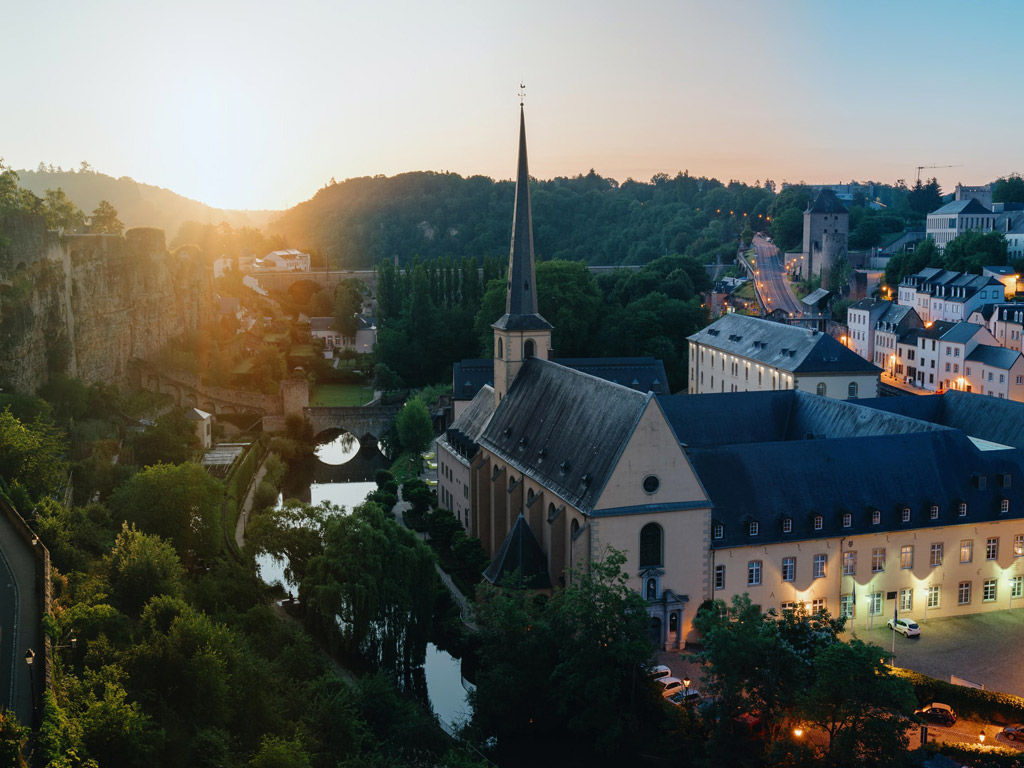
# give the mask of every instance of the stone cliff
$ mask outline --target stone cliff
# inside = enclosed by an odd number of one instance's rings
[[[90,382],[128,383],[128,361],[151,356],[172,338],[200,327],[209,318],[213,305],[212,273],[197,255],[184,249],[168,254],[162,229],[132,229],[123,237],[108,235],[62,235],[46,230],[41,217],[21,216],[16,221],[0,220],[0,235],[7,240],[0,262],[0,388],[32,393],[53,372],[63,372]]]

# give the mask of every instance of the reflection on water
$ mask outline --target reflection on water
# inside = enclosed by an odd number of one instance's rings
[[[316,457],[322,462],[329,465],[338,465],[345,464],[356,456],[360,450],[360,442],[352,433],[345,431],[332,440],[319,444],[315,450]]]
[[[432,643],[427,644],[424,670],[428,694],[431,706],[445,730],[450,731],[467,723],[472,715],[467,692],[463,684],[461,669],[461,661],[440,650]]]

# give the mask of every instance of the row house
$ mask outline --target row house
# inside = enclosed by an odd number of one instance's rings
[[[989,321],[989,328],[998,345],[1018,352],[1022,350],[1022,333],[1024,333],[1024,304],[1002,304],[994,307],[994,311]]]
[[[954,322],[966,321],[972,313],[984,305],[1005,301],[1005,290],[1002,282],[994,277],[949,271],[938,268],[927,268],[914,275],[907,275],[898,287],[898,303],[902,306],[913,307],[923,322],[947,321]]]
[[[964,378],[956,382],[955,388],[1002,399],[1024,402],[1024,357],[1019,350],[1013,350],[995,346],[979,345],[967,357],[964,364]]]

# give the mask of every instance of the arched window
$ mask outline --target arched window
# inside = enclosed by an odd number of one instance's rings
[[[857,382],[850,382],[848,389],[848,398],[856,398],[858,395],[858,386]]]
[[[499,337],[498,340],[498,358],[503,360],[504,356],[503,343],[503,339]]]
[[[823,381],[817,384],[816,392],[818,396],[826,396],[827,390],[826,385]]]
[[[510,491],[514,487],[516,482],[515,477],[514,477],[510,475],[509,480],[509,489]]]
[[[662,552],[662,529],[658,524],[649,523],[640,530],[640,548],[639,567],[658,566],[663,565]]]
[[[524,345],[524,359],[533,357],[535,354],[535,344],[533,340],[527,339]]]
[[[579,521],[574,519],[571,524],[570,531],[571,537],[575,537],[580,527]]]
[[[527,497],[527,504],[531,503],[535,496],[535,494],[532,488],[528,490]]]

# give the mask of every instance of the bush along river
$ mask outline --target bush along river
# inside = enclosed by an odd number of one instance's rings
[[[377,470],[389,468],[390,463],[376,440],[368,436],[362,441],[350,433],[337,430],[323,434],[311,459],[290,464],[282,485],[282,491],[277,503],[279,508],[286,500],[295,499],[313,505],[328,502],[342,509],[341,515],[363,503],[369,494],[377,488],[374,478]],[[462,676],[462,661],[431,642],[427,644],[424,666],[414,670],[405,684],[411,693],[428,702],[444,729],[450,733],[469,720],[471,713],[466,691],[471,685]],[[263,552],[256,559],[262,579],[268,584],[280,584],[289,595],[298,595],[298,586],[285,579],[285,561]],[[439,615],[435,617],[435,627],[449,626],[458,614],[446,591],[440,587],[438,613],[447,611],[448,619],[442,622]]]

